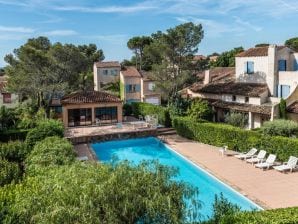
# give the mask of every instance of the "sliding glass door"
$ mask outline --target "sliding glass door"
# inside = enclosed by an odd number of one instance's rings
[[[69,109],[68,112],[68,126],[71,127],[78,126],[82,126],[91,125],[92,123],[92,109],[90,108],[82,108],[80,109]]]
[[[118,121],[117,111],[117,107],[105,107],[101,108],[95,108],[95,115],[96,123],[99,124],[106,124],[117,123]]]

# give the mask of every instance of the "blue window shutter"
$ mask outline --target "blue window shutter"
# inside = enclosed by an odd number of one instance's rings
[[[248,74],[247,73],[248,62],[245,62],[244,65],[244,74]]]
[[[286,60],[279,60],[278,63],[279,71],[286,71]]]
[[[250,61],[248,62],[247,63],[247,74],[253,74],[254,72],[254,62]]]
[[[298,59],[294,59],[294,71],[298,71]]]
[[[126,85],[126,91],[128,94],[129,90],[129,86],[131,85]]]
[[[139,84],[137,84],[136,87],[136,92],[140,92],[141,88]]]

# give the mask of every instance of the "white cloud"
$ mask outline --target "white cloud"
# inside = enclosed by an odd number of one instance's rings
[[[126,44],[126,43],[129,38],[129,36],[125,34],[113,34],[109,35],[96,35],[82,36],[85,38],[97,40],[105,42],[109,42],[109,43],[121,45]]]
[[[0,24],[0,32],[8,32],[23,33],[33,33],[34,31],[34,29],[25,27],[19,27],[5,26],[1,26]]]
[[[76,31],[72,30],[53,30],[51,31],[45,32],[44,35],[49,36],[71,36],[79,34]]]
[[[235,20],[235,22],[246,27],[250,29],[254,29],[253,30],[258,32],[262,30],[263,30],[263,28],[259,26],[251,24],[249,21],[245,21],[240,18],[236,16],[234,16]]]

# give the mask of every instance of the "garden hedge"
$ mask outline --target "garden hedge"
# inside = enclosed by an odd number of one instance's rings
[[[9,161],[12,162],[16,162],[20,163],[23,162],[26,157],[30,151],[30,150],[24,142],[18,141],[12,141],[14,142],[2,143],[0,145],[0,159],[4,159]]]
[[[198,141],[203,143],[212,145],[220,147],[220,146],[227,145],[231,149],[242,152],[249,150],[251,147],[255,147],[260,150],[263,149],[270,153],[276,154],[278,159],[281,161],[287,161],[290,155],[298,157],[298,139],[294,138],[290,138],[277,136],[267,136],[255,131],[243,130],[243,129],[224,124],[213,123],[205,122],[197,122],[190,118],[186,117],[173,117],[172,120],[172,125],[176,130],[178,134],[184,137]]]
[[[167,127],[170,127],[171,125],[171,120],[169,110],[168,108],[163,107],[147,103],[139,102],[134,102],[130,105],[132,106],[132,111],[133,115],[137,117],[137,116],[142,115],[142,116],[151,115],[157,115],[158,117],[159,123]]]
[[[29,130],[27,129],[20,129],[22,130],[14,129],[10,129],[12,130],[1,131],[0,134],[0,142],[6,142],[18,140],[24,141],[26,138],[27,134]]]
[[[290,208],[286,208],[270,210],[255,212],[246,212],[240,213],[236,215],[233,217],[227,217],[223,219],[220,223],[223,224],[231,224],[229,223],[238,224],[297,224],[298,222],[298,207],[294,207]]]

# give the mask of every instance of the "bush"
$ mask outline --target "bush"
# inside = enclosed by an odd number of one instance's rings
[[[0,187],[4,186],[4,185],[17,182],[21,177],[21,172],[19,167],[17,163],[6,161],[8,160],[0,159]]]
[[[197,190],[184,183],[173,181],[172,179],[175,172],[171,169],[157,164],[147,163],[143,163],[136,166],[128,163],[118,163],[113,165],[93,163],[83,163],[77,162],[71,165],[58,167],[49,170],[46,175],[38,175],[34,177],[27,177],[22,184],[14,186],[10,186],[0,190],[0,223],[104,223],[185,223],[192,220],[187,218],[195,216],[198,208]],[[193,203],[193,210],[187,211],[186,200]]]
[[[285,119],[287,119],[287,116],[286,107],[287,109],[286,104],[286,100],[282,98],[280,101],[279,108],[280,118]]]
[[[6,142],[18,140],[24,141],[26,139],[27,133],[30,131],[27,129],[8,129],[10,130],[0,131],[0,142]]]
[[[33,147],[36,143],[37,142],[42,140],[46,138],[46,137],[55,136],[63,137],[64,128],[62,123],[60,121],[49,119],[46,120],[38,122],[37,127],[29,131],[26,138],[26,143],[29,147],[33,148]]]
[[[0,158],[7,160],[11,162],[16,162],[20,163],[24,161],[29,152],[29,149],[25,143],[20,141],[13,141],[15,142],[1,143],[0,146]]]
[[[287,161],[290,156],[294,156],[298,157],[298,139],[293,138],[289,138],[278,136],[267,136],[260,133],[254,131],[244,130],[243,129],[224,124],[211,123],[205,122],[197,122],[190,118],[184,117],[174,117],[172,123],[178,134],[184,137],[196,140],[203,143],[212,145],[220,147],[226,145],[231,149],[243,152],[248,150],[252,147],[265,150],[269,153],[276,154],[278,159],[282,161]]]
[[[225,118],[225,122],[231,125],[236,127],[245,128],[247,126],[248,122],[248,115],[243,113],[231,112],[233,113],[228,114]]]
[[[137,117],[137,116],[142,115],[142,116],[151,115],[157,115],[159,123],[167,127],[170,127],[171,125],[171,120],[168,108],[147,103],[134,102],[131,104],[132,108],[133,115]]]
[[[124,104],[123,107],[123,112],[124,116],[131,116],[132,114],[132,106],[129,104]]]
[[[199,99],[198,100],[194,100],[191,105],[187,112],[187,115],[193,119],[196,120],[202,120],[200,119],[208,120],[212,120],[213,113],[212,110],[207,101]]]
[[[287,120],[272,120],[274,121],[269,121],[265,122],[263,126],[260,128],[260,132],[266,135],[275,136],[293,137],[294,136],[296,137],[298,130],[298,125],[295,121]]]
[[[48,137],[41,141],[37,143],[32,151],[26,160],[26,172],[31,174],[39,172],[40,169],[46,167],[48,168],[63,165],[67,165],[73,163],[75,159],[75,155],[74,153],[72,144],[66,139],[55,136],[53,137]]]

